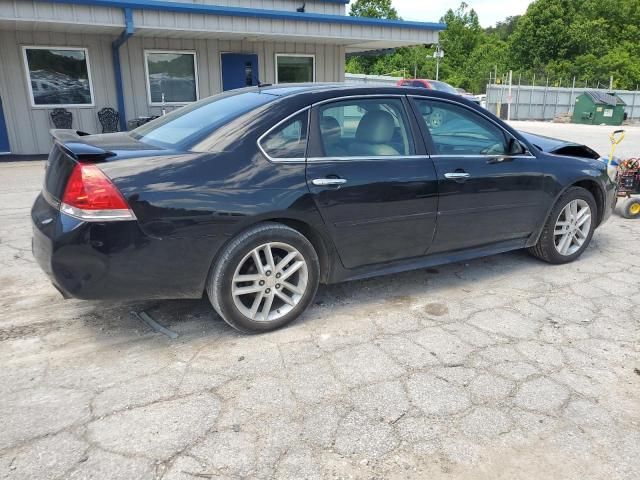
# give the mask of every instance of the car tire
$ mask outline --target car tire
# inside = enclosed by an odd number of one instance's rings
[[[244,333],[260,333],[275,330],[291,322],[301,315],[311,303],[317,290],[320,274],[319,260],[313,245],[299,232],[283,224],[270,222],[257,225],[245,231],[229,242],[215,263],[207,280],[206,290],[212,305],[219,315],[232,327]]]
[[[597,204],[592,194],[586,189],[579,187],[569,187],[555,204],[546,222],[536,245],[528,249],[529,253],[546,262],[553,264],[562,264],[570,262],[578,258],[588,246],[592,238],[597,220]],[[584,215],[589,215],[589,219],[584,223],[577,225],[584,220]],[[576,229],[580,230],[579,234]]]
[[[640,217],[640,198],[628,198],[623,204],[621,210],[621,214],[624,218],[629,219],[634,219]]]

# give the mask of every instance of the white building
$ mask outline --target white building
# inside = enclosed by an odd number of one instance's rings
[[[119,111],[121,129],[127,128],[127,121],[154,115],[224,90],[262,83],[312,82],[344,81],[345,53],[435,43],[443,24],[397,21],[351,17],[346,15],[347,0],[69,0],[0,0],[0,151],[16,154],[40,154],[48,152],[51,140],[48,131],[54,127],[50,115],[54,108],[63,108],[72,114],[72,128],[96,134],[102,130],[96,113],[106,106]]]

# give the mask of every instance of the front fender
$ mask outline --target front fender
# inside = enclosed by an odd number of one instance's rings
[[[552,210],[562,196],[571,186],[582,186],[594,194],[598,208],[598,221],[596,228],[609,218],[615,204],[615,185],[610,179],[607,173],[606,165],[597,160],[558,156],[547,154],[543,156],[546,162],[552,162],[555,168],[545,170],[553,173],[546,174],[545,190],[550,198],[550,202],[542,222],[537,229],[529,238],[526,243],[527,247],[533,246],[537,243]],[[558,168],[558,162],[566,162]]]

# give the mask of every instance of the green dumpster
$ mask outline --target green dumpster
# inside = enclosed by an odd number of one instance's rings
[[[599,125],[603,124],[610,125],[621,125],[624,120],[624,111],[626,103],[615,94],[591,90],[583,93],[577,97],[572,118],[573,123]]]

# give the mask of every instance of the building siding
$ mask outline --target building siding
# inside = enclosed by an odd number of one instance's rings
[[[134,9],[134,20],[136,35],[202,38],[242,38],[254,36],[269,36],[264,40],[325,43],[331,40],[337,43],[352,45],[354,49],[378,49],[380,45],[370,45],[369,42],[382,41],[390,42],[386,47],[404,46],[408,44],[427,44],[436,42],[439,34],[433,30],[414,27],[409,24],[402,28],[390,28],[385,26],[296,20],[290,19],[258,18],[209,14]],[[122,9],[83,5],[36,2],[32,0],[11,0],[0,2],[0,28],[12,28],[30,31],[35,30],[50,30],[85,33],[118,33],[125,27]],[[294,6],[302,4],[293,0],[251,0],[251,6],[257,9],[260,3],[267,9],[295,12]],[[329,9],[342,6],[331,2],[312,2],[320,9]],[[234,2],[239,5],[222,5],[225,1],[206,2],[222,6],[249,6],[246,1],[227,0],[227,3]],[[321,11],[315,13],[328,14],[332,12]]]
[[[345,57],[344,48],[340,46],[303,43],[256,42],[207,39],[185,39],[154,37],[137,37],[133,36],[121,49],[121,58],[125,89],[125,107],[128,118],[161,114],[162,107],[149,105],[145,75],[144,50],[177,50],[196,51],[199,93],[202,98],[218,93],[222,90],[221,53],[249,53],[258,55],[258,70],[260,80],[265,83],[275,83],[275,55],[279,53],[302,53],[316,55],[316,82],[335,82],[344,80]],[[167,111],[176,107],[166,107]]]
[[[73,128],[89,132],[99,132],[99,127],[96,112],[106,106],[116,106],[113,66],[111,55],[111,36],[74,34],[54,32],[0,31],[0,93],[4,106],[4,112],[12,154],[30,154],[45,153],[50,149],[51,141],[48,131],[53,127],[49,115],[53,108],[45,107],[32,107],[23,57],[22,46],[66,46],[87,48],[91,71],[95,107],[67,108],[73,115]]]
[[[73,115],[73,128],[91,133],[102,131],[96,113],[103,107],[117,107],[111,47],[113,36],[41,32],[14,31],[0,30],[0,89],[12,154],[40,154],[48,152],[51,146],[51,139],[48,131],[53,127],[49,115],[53,109],[49,107],[32,107],[28,87],[22,51],[22,46],[63,46],[88,48],[95,106],[67,108]],[[225,52],[236,53],[254,53],[258,55],[260,81],[267,83],[275,83],[275,54],[280,53],[303,53],[316,55],[316,81],[324,82],[344,81],[345,51],[343,46],[297,42],[256,42],[207,39],[187,39],[133,36],[120,50],[124,88],[125,106],[127,120],[141,116],[160,115],[161,107],[149,106],[145,74],[144,49],[188,50],[196,52],[199,93],[202,98],[221,92],[220,54]]]
[[[402,25],[357,24],[321,15],[346,15],[346,5],[338,2],[315,0],[306,0],[306,13],[320,16],[262,14],[258,17],[214,14],[210,11],[197,13],[139,8],[133,10],[135,33],[120,49],[125,115],[125,120],[160,114],[163,107],[149,105],[145,69],[145,50],[183,50],[196,52],[199,96],[203,98],[221,92],[221,53],[252,53],[258,56],[260,81],[275,84],[275,54],[290,53],[315,55],[315,80],[319,82],[344,81],[345,55],[346,51],[360,51],[436,42],[438,37],[438,26],[409,23]],[[105,107],[117,108],[117,100],[111,44],[125,28],[125,16],[122,8],[29,0],[0,0],[0,88],[11,151],[15,154],[35,154],[48,152],[52,143],[48,131],[52,126],[50,119],[51,107],[32,107],[21,46],[58,46],[87,48],[91,71],[94,105],[90,107],[65,107],[73,114],[73,128],[91,133],[101,131],[96,112]],[[185,3],[249,8],[292,13],[305,2],[301,0],[173,0]],[[167,111],[178,107],[166,106]]]
[[[77,24],[92,24],[118,27],[124,24],[122,9],[118,8],[109,8],[90,6],[16,0],[3,0],[0,4],[0,18],[15,20],[18,25],[21,21],[29,21],[34,20],[50,22]]]
[[[288,11],[295,11],[306,1],[305,10],[308,13],[315,13],[335,15],[341,15],[346,13],[346,5],[341,3],[309,0],[251,0],[174,0],[182,3],[205,4],[232,7],[238,7],[275,10]]]
[[[123,25],[122,11],[118,8],[106,8],[102,7],[41,2],[18,0],[3,0],[0,4],[0,18],[9,18],[23,20],[36,18],[52,21],[79,23],[93,23],[109,25]],[[262,9],[294,12],[305,2],[302,0],[172,0],[183,3]],[[346,13],[345,5],[331,2],[311,1],[306,1],[305,12],[332,15],[342,15]],[[150,12],[157,16],[162,12]]]

